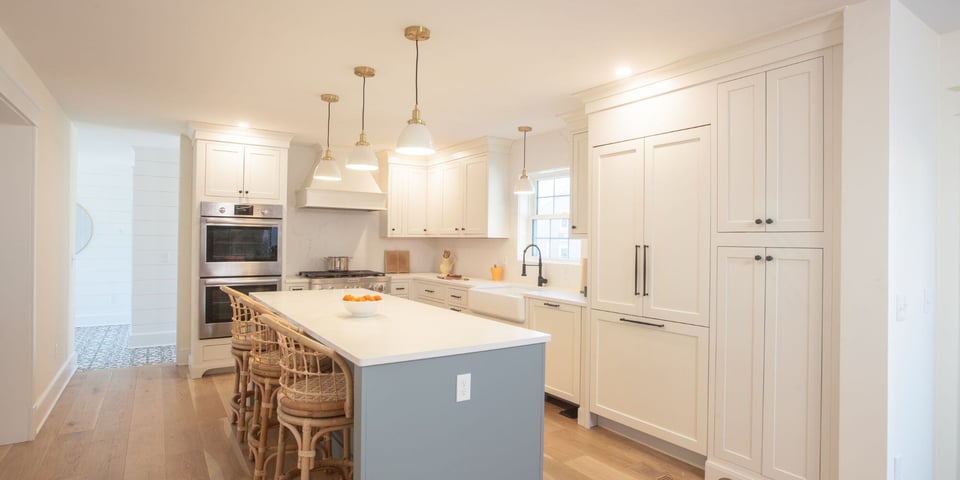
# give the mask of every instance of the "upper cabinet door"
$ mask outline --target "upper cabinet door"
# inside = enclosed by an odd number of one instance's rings
[[[439,167],[440,173],[441,191],[439,224],[437,234],[459,234],[463,223],[464,176],[463,165],[459,162],[451,162]]]
[[[408,178],[409,173],[406,167],[395,165],[389,165],[389,171],[388,190],[387,236],[392,237],[404,236],[404,219],[407,208],[406,202]]]
[[[282,201],[280,189],[280,150],[276,148],[255,147],[247,146],[244,151],[243,173],[244,185],[244,195],[250,198],[258,199]]]
[[[427,200],[426,211],[426,219],[428,235],[436,235],[441,233],[443,194],[443,171],[439,168],[431,168],[427,170],[427,185],[426,196]]]
[[[204,192],[206,196],[238,198],[243,195],[244,185],[243,181],[244,165],[244,146],[235,144],[210,142],[205,142],[204,150],[205,158],[204,181]]]
[[[404,198],[403,231],[406,236],[423,236],[427,235],[427,174],[425,168],[411,168],[405,172],[406,184],[404,190]]]
[[[572,135],[571,194],[572,192],[570,215],[570,237],[584,238],[588,237],[590,220],[589,211],[590,200],[589,193],[589,158],[588,135],[586,131]]]
[[[765,74],[760,73],[754,75],[722,83],[718,87],[718,232],[752,232],[765,230],[765,187],[766,183],[765,160]]]
[[[593,308],[614,312],[642,315],[641,277],[642,247],[641,229],[642,225],[643,155],[643,139],[597,147],[593,149],[591,161],[591,178],[594,183],[594,202],[591,207],[594,237],[591,242],[591,273],[590,292]]]
[[[460,233],[473,236],[483,236],[487,235],[488,217],[488,163],[486,157],[482,156],[477,158],[464,160],[463,165],[464,176],[463,187],[463,220]]]
[[[766,133],[767,146],[766,231],[823,231],[823,74],[822,57],[800,63],[767,72],[766,107],[767,112]]]
[[[641,286],[643,301],[643,315],[647,317],[705,326],[709,326],[710,218],[709,180],[710,176],[710,127],[705,126],[645,138],[643,193],[643,232]]]
[[[819,478],[820,464],[822,298],[822,249],[768,248],[766,254],[766,285],[764,345],[763,465],[762,472],[765,478],[780,480],[815,480]]]

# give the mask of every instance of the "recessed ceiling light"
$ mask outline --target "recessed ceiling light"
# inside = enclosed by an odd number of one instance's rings
[[[247,128],[250,126],[248,122],[242,121],[237,123],[237,127],[246,129]]]
[[[615,73],[618,78],[624,78],[631,75],[633,73],[631,68],[628,66],[619,66],[615,68]]]

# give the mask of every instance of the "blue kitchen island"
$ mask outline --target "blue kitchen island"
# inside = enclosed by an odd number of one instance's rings
[[[519,480],[542,479],[543,445],[544,354],[549,335],[401,298],[385,296],[376,315],[362,318],[352,316],[342,307],[343,294],[376,294],[370,291],[353,289],[254,293],[253,297],[343,356],[354,366],[355,411],[353,443],[356,479],[373,480],[484,480],[495,478]],[[464,401],[464,383],[468,383],[469,399]]]

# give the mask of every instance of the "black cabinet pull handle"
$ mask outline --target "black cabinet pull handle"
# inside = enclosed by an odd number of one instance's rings
[[[756,220],[755,218],[755,224],[759,224],[757,225],[763,224],[763,220],[761,218],[757,218]]]
[[[544,302],[543,305],[546,306],[555,308],[559,308],[561,306],[558,304],[556,304]]]
[[[453,311],[460,312],[462,312],[462,310],[458,308],[454,307],[450,307],[449,309]]]
[[[658,324],[647,322],[635,320],[627,319],[622,317],[618,320],[625,322],[642,325],[655,327],[659,328],[663,328],[666,326],[663,324]]]
[[[773,260],[775,258],[771,257],[773,256],[767,255],[765,259],[767,262],[768,260],[768,262]]]
[[[571,224],[571,229],[576,229],[577,227],[578,226],[572,225]]]
[[[766,220],[766,224],[773,224],[774,222],[772,218],[767,218]]]
[[[642,247],[639,245],[635,245],[634,278],[635,282],[634,289],[634,296],[640,296],[639,286],[638,281],[639,283],[639,269],[638,265],[639,257],[639,249]]]
[[[648,290],[647,281],[647,253],[649,246],[647,245],[643,245],[643,296],[649,296]]]
[[[424,291],[428,293],[435,293],[435,291],[433,290],[425,289]]]
[[[763,259],[764,258],[760,255],[755,255],[754,259],[757,261],[759,261]]]
[[[462,297],[458,295],[452,295],[451,293],[450,297],[456,299],[461,299]]]
[[[404,287],[395,287],[394,290],[399,291],[403,291],[407,289]]]

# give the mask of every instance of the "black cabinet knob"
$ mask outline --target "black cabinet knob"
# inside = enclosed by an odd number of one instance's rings
[[[765,258],[766,262],[767,260],[768,262],[773,260],[773,257],[769,255],[768,254]]]
[[[242,194],[244,192],[242,190],[238,190],[238,194]]]
[[[422,230],[425,232],[427,232],[427,229],[425,228]]]
[[[756,220],[755,218],[755,223],[758,224],[762,224],[763,222],[763,220],[759,218],[757,218]]]
[[[764,258],[760,255],[755,255],[754,259],[757,261],[763,260],[761,259]]]
[[[391,231],[396,231],[396,229],[395,228],[391,228]]]
[[[572,224],[571,229],[575,229],[577,228],[574,224],[573,226]]]
[[[773,224],[774,222],[772,218],[767,218],[766,220],[766,224]]]

